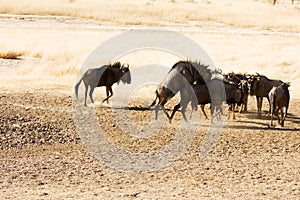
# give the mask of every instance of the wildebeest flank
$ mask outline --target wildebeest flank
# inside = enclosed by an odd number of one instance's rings
[[[214,112],[216,110],[221,113],[222,113],[222,102],[225,98],[225,91],[223,81],[219,79],[215,78],[205,83],[207,84],[202,84],[198,83],[193,85],[192,87],[195,94],[196,95],[198,104],[201,105],[202,112],[203,112],[206,118],[207,118],[206,114],[204,110],[204,105],[210,103],[211,103],[211,120],[213,120]],[[177,110],[181,107],[181,110],[182,116],[185,116],[185,111],[190,99],[187,97],[182,96],[181,99],[180,103],[175,106],[171,115],[169,119],[169,122],[171,122]]]
[[[161,107],[166,114],[169,119],[169,116],[165,110],[164,106],[170,98],[171,99],[179,90],[182,97],[188,98],[187,102],[188,101],[192,101],[192,105],[193,109],[197,109],[197,104],[198,106],[197,100],[192,89],[191,84],[197,81],[203,84],[211,79],[211,70],[205,65],[195,62],[184,61],[180,61],[175,63],[168,73],[166,77],[162,83],[157,86],[156,93],[156,98],[150,106],[150,107],[155,105],[158,98],[158,102],[155,108],[155,119],[157,119],[158,111]],[[186,120],[185,114],[184,119]]]
[[[261,117],[261,112],[263,100],[264,96],[265,97],[269,100],[268,94],[273,87],[274,86],[278,86],[282,84],[283,82],[280,80],[275,80],[269,79],[265,76],[257,74],[257,75],[252,77],[251,79],[250,88],[250,95],[255,95],[257,100],[257,114],[260,119]]]
[[[290,96],[288,88],[290,84],[284,83],[279,86],[274,86],[271,90],[268,95],[269,96],[271,112],[271,119],[270,126],[273,126],[273,118],[275,113],[278,119],[278,124],[282,126],[283,127],[284,126],[284,122],[287,116],[288,108],[289,106]],[[283,108],[285,108],[285,112],[283,112]],[[279,116],[279,112],[280,110],[280,114]]]
[[[238,85],[234,83],[228,82],[227,80],[223,80],[215,78],[209,81],[208,81],[206,85],[198,84],[194,84],[193,87],[194,92],[197,98],[198,104],[201,105],[201,108],[207,119],[207,117],[203,108],[205,104],[211,103],[211,120],[219,114],[223,114],[222,106],[222,102],[225,101],[229,105],[229,109],[228,118],[230,118],[230,112],[233,112],[233,119],[235,119],[234,111],[233,109],[235,104],[241,104],[242,100],[242,92]],[[183,116],[185,116],[185,112],[187,105],[189,102],[189,98],[181,98],[180,103],[175,106],[169,120],[171,122],[173,117],[178,109],[181,107],[181,112]]]
[[[117,82],[119,83],[121,80],[124,84],[125,83],[131,84],[131,76],[129,68],[129,66],[126,67],[119,62],[109,65],[105,65],[99,68],[94,68],[88,69],[79,81],[75,86],[75,92],[77,99],[78,97],[78,89],[81,82],[82,81],[84,82],[85,88],[85,97],[84,104],[86,107],[86,104],[88,88],[90,85],[90,90],[89,95],[92,103],[94,103],[93,97],[92,96],[93,92],[96,87],[106,86],[106,98],[102,100],[102,102],[107,101],[107,103],[109,102],[109,98],[113,96],[112,85]]]

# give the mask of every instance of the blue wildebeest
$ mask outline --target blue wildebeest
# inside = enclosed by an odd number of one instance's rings
[[[249,84],[247,80],[241,80],[240,84],[239,85],[240,90],[241,88],[242,94],[242,101],[239,112],[241,113],[242,112],[247,112],[248,108],[247,107],[248,102],[249,90]]]
[[[75,92],[77,99],[78,97],[78,89],[81,82],[82,81],[84,82],[85,88],[85,99],[84,104],[86,107],[86,104],[88,88],[90,85],[90,90],[89,95],[92,103],[94,103],[93,97],[92,96],[93,92],[96,87],[106,86],[106,93],[107,97],[106,98],[102,100],[102,102],[107,101],[107,103],[109,102],[109,98],[113,96],[112,85],[117,82],[118,84],[121,80],[124,83],[130,84],[131,82],[131,75],[128,64],[126,67],[119,62],[115,62],[114,64],[106,65],[103,66],[99,68],[92,68],[87,70],[79,81],[75,86]]]
[[[234,104],[240,104],[242,99],[242,92],[238,85],[234,83],[228,82],[230,81],[215,78],[204,84],[194,84],[193,87],[194,92],[197,98],[198,104],[201,105],[201,109],[207,119],[207,116],[204,110],[204,105],[210,103],[211,105],[211,120],[213,120],[215,116],[220,116],[220,114],[223,114],[222,103],[224,100],[229,106],[229,111],[228,120],[230,117],[230,112],[233,111]],[[181,112],[184,117],[185,110],[190,100],[189,98],[181,98],[180,103],[175,106],[171,115],[169,118],[169,122],[171,122],[174,116],[176,111],[181,107]],[[235,116],[233,112],[233,120]]]
[[[169,116],[164,107],[168,100],[175,96],[177,92],[180,92],[181,98],[184,97],[189,99],[192,103],[192,108],[197,109],[198,103],[191,86],[195,82],[200,82],[203,84],[211,79],[211,71],[207,66],[200,63],[187,61],[180,61],[175,63],[168,73],[166,77],[162,83],[157,86],[156,91],[156,98],[150,106],[151,107],[156,104],[155,109],[155,119],[157,119],[159,109],[162,109],[169,119]],[[183,112],[183,118],[187,121],[186,117]],[[155,103],[158,98],[158,104]]]
[[[229,106],[228,112],[228,116],[227,119],[230,119],[230,113],[231,111],[233,115],[233,119],[235,119],[235,115],[234,110],[236,103],[239,107],[242,104],[243,100],[243,92],[240,86],[235,83],[231,82],[229,82],[225,80],[224,83],[225,90],[226,96],[226,102]]]
[[[271,111],[271,119],[270,126],[273,126],[273,118],[275,113],[278,119],[278,124],[282,126],[283,127],[284,126],[284,122],[287,116],[288,108],[289,106],[290,96],[288,88],[291,85],[288,83],[282,83],[282,84],[278,86],[274,86],[271,90],[268,95],[269,96]],[[279,110],[281,113],[280,117],[279,115]],[[283,112],[283,110],[285,107],[285,112]]]
[[[269,100],[268,94],[273,87],[274,86],[278,86],[282,84],[283,82],[280,80],[275,80],[269,79],[265,76],[259,74],[252,76],[250,79],[250,94],[251,96],[255,95],[257,100],[257,114],[260,119],[261,117],[261,112],[263,100],[264,96],[265,97]]]
[[[244,74],[231,72],[223,76],[229,81],[235,82],[234,83],[239,85],[239,86],[242,91],[243,96],[242,97],[242,101],[239,112],[247,112],[247,108],[249,92],[249,83],[248,81],[250,77],[246,73]]]
[[[207,81],[206,84],[196,83],[198,84],[193,84],[192,89],[193,87],[193,91],[197,98],[197,103],[202,106],[201,107],[202,111],[207,119],[207,116],[204,110],[204,105],[210,103],[211,103],[211,116],[213,116],[214,111],[217,110],[221,112],[222,107],[221,109],[222,102],[225,97],[224,90],[224,85],[223,88],[223,93],[222,90],[223,81],[215,78],[214,79]],[[176,105],[175,106],[171,115],[169,119],[170,124],[176,112],[180,107],[181,109],[182,116],[185,116],[185,111],[187,106],[191,99],[187,97],[183,96],[181,96],[181,102]],[[184,95],[188,95],[190,94],[186,94]],[[212,121],[213,117],[211,117]]]

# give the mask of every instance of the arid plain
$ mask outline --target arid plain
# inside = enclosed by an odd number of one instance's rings
[[[103,1],[57,0],[49,2],[33,1],[12,1],[0,0],[0,79],[0,184],[1,198],[9,199],[205,199],[297,199],[300,195],[300,92],[298,88],[300,81],[299,59],[300,37],[299,4],[291,5],[285,2],[274,6],[268,1],[238,1],[226,0],[221,2],[216,0],[190,1],[157,1],[153,0],[131,1]],[[182,128],[192,126],[197,127],[196,134],[187,150],[173,164],[155,171],[142,173],[119,171],[104,164],[95,159],[78,134],[73,115],[74,86],[82,64],[91,52],[107,39],[130,30],[149,27],[166,28],[192,39],[204,49],[218,68],[222,69],[224,73],[232,71],[253,74],[257,72],[272,78],[290,82],[291,103],[285,127],[268,128],[269,115],[257,120],[255,97],[249,97],[249,113],[236,113],[237,120],[225,120],[220,135],[212,151],[204,158],[199,159],[199,152],[210,124],[200,112],[200,123],[184,124]],[[121,108],[99,103],[105,96],[105,88],[98,88],[94,94],[97,119],[112,144],[130,152],[141,153],[158,151],[175,139],[181,122],[181,115],[177,112],[173,124],[168,124],[161,111],[158,119],[164,126],[155,136],[147,138],[133,137],[123,132],[120,127],[128,124],[127,130],[131,130],[130,124],[118,119],[128,120],[142,128],[147,126],[154,117],[154,111],[142,110],[156,98],[154,92],[155,84],[140,88],[131,94],[129,103]],[[180,59],[165,52],[151,50],[140,50],[120,57],[119,61],[129,63],[133,73],[140,65],[155,64],[170,67]],[[176,98],[166,106],[169,110],[178,99]],[[265,98],[263,108],[264,113],[268,110],[268,104]],[[111,102],[119,102],[117,91]],[[116,113],[129,117],[116,117]],[[165,74],[160,74],[162,80]]]

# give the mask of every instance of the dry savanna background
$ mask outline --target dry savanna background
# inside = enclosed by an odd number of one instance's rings
[[[50,1],[34,0],[0,0],[0,183],[1,199],[167,199],[299,199],[300,195],[300,65],[300,2],[296,0],[293,5],[290,0],[278,0],[276,6],[269,0],[126,0],[54,0]],[[225,73],[232,71],[253,74],[257,72],[271,78],[291,83],[290,89],[291,98],[289,111],[285,127],[268,128],[270,117],[264,114],[260,120],[256,116],[256,103],[254,97],[249,96],[249,111],[245,113],[236,113],[236,120],[224,120],[223,127],[212,151],[204,158],[199,158],[199,152],[210,125],[210,120],[206,120],[199,111],[200,121],[181,125],[181,113],[176,113],[173,124],[169,124],[161,111],[157,123],[163,126],[152,136],[147,138],[132,136],[129,131],[134,131],[133,125],[142,131],[154,121],[154,111],[143,109],[154,100],[155,83],[140,88],[132,93],[127,104],[120,107],[114,107],[114,103],[119,101],[117,91],[109,104],[99,103],[105,96],[105,88],[97,88],[94,93],[95,105],[89,103],[87,109],[81,105],[80,109],[95,110],[96,118],[106,137],[110,143],[125,151],[137,153],[149,153],[159,151],[174,141],[180,128],[189,132],[190,128],[197,128],[195,136],[185,152],[169,166],[150,172],[136,172],[120,171],[97,160],[84,144],[76,129],[91,125],[76,124],[73,117],[74,86],[79,75],[83,73],[80,69],[88,55],[102,43],[114,36],[127,31],[149,27],[166,28],[180,33],[193,40],[205,50],[217,67]],[[154,64],[171,67],[179,58],[168,53],[156,50],[140,50],[121,56],[118,61],[129,63],[132,73],[140,66]],[[175,98],[165,106],[170,110],[180,98]],[[269,109],[266,98],[263,105],[263,114]],[[151,74],[150,67],[145,74]],[[157,74],[163,80],[164,74]],[[84,105],[81,98],[79,104]],[[100,144],[97,151],[101,152]]]

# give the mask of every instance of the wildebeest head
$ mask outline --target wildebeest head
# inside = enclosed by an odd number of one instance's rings
[[[121,69],[121,73],[122,75],[119,81],[123,81],[121,82],[129,84],[131,83],[131,74],[129,69],[129,65],[127,64],[126,66],[122,65],[120,69]]]
[[[248,82],[245,80],[240,80],[242,81],[238,84],[240,89],[242,90],[242,92],[248,95],[249,91],[249,89]]]

